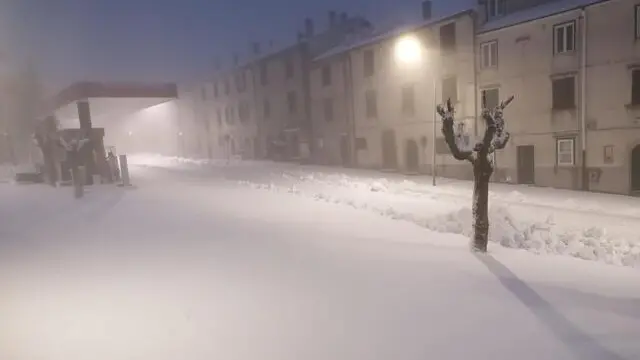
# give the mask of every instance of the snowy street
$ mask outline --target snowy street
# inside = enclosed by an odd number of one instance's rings
[[[80,200],[73,199],[71,189],[0,183],[0,358],[13,360],[126,359],[346,359],[640,359],[640,275],[637,256],[640,212],[636,199],[590,194],[581,199],[562,199],[541,189],[520,190],[492,184],[492,204],[499,205],[490,221],[499,222],[488,256],[473,256],[467,249],[465,210],[470,198],[463,185],[443,180],[437,193],[417,181],[410,182],[397,175],[370,177],[348,172],[341,174],[284,164],[251,163],[223,165],[131,158],[133,188],[94,186]]]

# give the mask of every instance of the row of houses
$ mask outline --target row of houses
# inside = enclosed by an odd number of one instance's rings
[[[422,3],[423,22],[385,32],[376,32],[366,19],[330,12],[327,29],[316,34],[312,20],[307,20],[296,44],[277,51],[270,49],[263,55],[255,44],[253,57],[243,63],[236,61],[231,69],[216,72],[214,79],[180,90],[178,108],[182,155],[217,157],[238,154],[250,158],[281,158],[325,164],[384,169],[428,174],[435,170],[439,176],[471,178],[470,166],[456,161],[447,151],[433,106],[450,98],[455,104],[460,136],[471,143],[482,132],[481,109],[494,106],[510,95],[517,97],[505,112],[511,142],[496,157],[495,181],[626,194],[640,192],[640,3],[636,0],[481,0],[475,8],[438,18],[431,18],[431,2]],[[397,43],[409,36],[419,41],[424,52],[413,65],[398,60]]]

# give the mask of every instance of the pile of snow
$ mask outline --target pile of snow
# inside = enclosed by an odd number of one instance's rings
[[[624,196],[590,193],[583,193],[567,190],[535,188],[528,188],[533,191],[530,195],[514,189],[519,186],[495,183],[491,185],[489,196],[491,200],[496,200],[502,203],[536,205],[559,209],[565,209],[586,212],[604,212],[611,214],[636,217],[640,220],[640,199],[630,198]],[[283,176],[296,177],[302,181],[325,185],[330,185],[356,189],[369,188],[376,192],[384,192],[396,195],[417,195],[442,198],[453,197],[468,199],[472,196],[471,182],[446,179],[439,179],[440,183],[435,187],[428,184],[402,179],[394,180],[378,177],[352,176],[342,173],[332,173],[312,172],[304,174],[305,170],[284,172]],[[541,194],[544,190],[550,190],[545,194]]]
[[[562,190],[530,188],[503,184],[492,184],[490,194],[490,241],[505,247],[525,250],[537,254],[560,255],[624,266],[640,267],[640,201],[629,197],[573,192]],[[224,160],[200,160],[155,156],[137,157],[138,163],[156,166],[185,166],[194,167],[223,165],[220,171],[231,171],[242,164],[255,170],[238,173],[240,184],[254,188],[302,196],[318,201],[348,206],[353,208],[372,212],[385,217],[411,222],[425,228],[442,233],[458,234],[470,237],[473,231],[470,206],[472,191],[471,182],[441,179],[437,187],[404,178],[398,175],[384,177],[349,175],[344,172],[357,172],[352,170],[330,174],[330,168],[321,168],[291,164],[270,164],[263,162],[241,162],[229,163]]]
[[[192,159],[174,156],[165,156],[154,154],[136,154],[128,156],[128,160],[129,164],[135,165],[139,165],[159,167],[170,167],[183,164],[196,165],[206,165],[211,161],[207,159]]]
[[[560,255],[601,262],[621,266],[640,267],[640,233],[630,242],[628,238],[608,235],[605,229],[597,227],[591,227],[584,229],[571,229],[557,224],[551,216],[543,221],[528,221],[516,218],[508,206],[492,206],[489,211],[490,227],[490,241],[504,247],[524,250],[541,255]],[[342,196],[329,188],[324,191],[303,191],[294,185],[280,186],[272,182],[267,184],[256,183],[248,181],[240,181],[239,184],[254,188],[302,196],[329,203],[344,205],[357,209],[370,211],[382,216],[398,220],[408,221],[420,226],[437,232],[463,235],[470,238],[473,233],[473,222],[471,208],[462,206],[457,210],[442,215],[430,216],[412,212],[404,212],[397,208],[390,202],[385,206],[374,205],[371,201],[357,199],[353,196]],[[368,189],[372,192],[387,191],[391,184],[383,179],[364,187],[362,183],[341,183],[353,189]],[[317,179],[313,176],[307,176],[306,180]]]
[[[241,164],[250,165],[256,163],[256,161],[244,160],[239,156],[232,156],[228,158],[204,159],[197,159],[174,156],[167,156],[156,154],[133,154],[128,156],[128,164],[139,166],[158,167],[168,168],[177,167],[183,167],[190,166],[194,167],[217,166],[236,165]]]

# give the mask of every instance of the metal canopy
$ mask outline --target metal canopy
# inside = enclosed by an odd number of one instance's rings
[[[49,101],[50,113],[54,113],[58,119],[62,128],[74,128],[79,126],[77,102],[84,101],[89,102],[92,121],[95,127],[105,127],[110,119],[121,117],[177,98],[177,85],[171,84],[110,83],[83,82],[74,84],[60,92]]]

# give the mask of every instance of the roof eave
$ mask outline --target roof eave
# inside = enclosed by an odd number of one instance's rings
[[[338,55],[361,49],[361,48],[386,41],[391,38],[396,37],[404,33],[415,31],[434,26],[450,21],[453,19],[467,15],[473,15],[476,11],[473,9],[467,9],[436,20],[432,22],[424,21],[423,23],[408,27],[406,30],[394,29],[375,37],[375,40],[369,41],[364,41],[360,44],[357,44],[342,51],[331,54],[326,58],[321,55],[313,61],[324,61],[329,58],[333,58]]]

